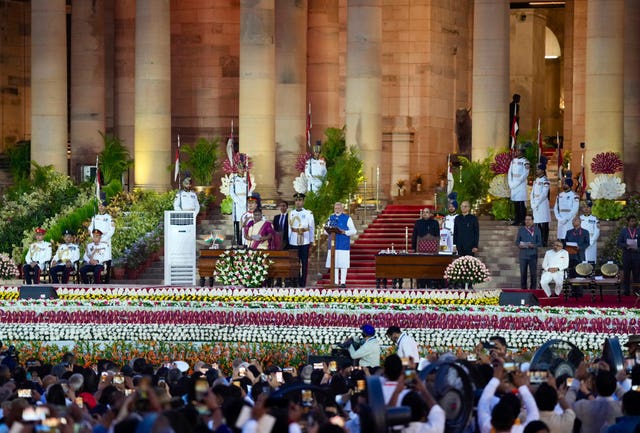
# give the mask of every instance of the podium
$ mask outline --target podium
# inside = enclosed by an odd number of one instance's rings
[[[324,229],[327,234],[329,234],[331,246],[330,275],[330,281],[327,287],[331,288],[336,287],[335,280],[336,275],[335,260],[336,245],[335,238],[337,233],[341,233],[342,231],[339,227],[335,226],[331,226],[325,225]]]

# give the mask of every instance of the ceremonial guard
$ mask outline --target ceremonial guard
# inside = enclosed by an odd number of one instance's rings
[[[455,224],[454,225],[455,219],[458,215],[457,211],[458,209],[457,192],[451,192],[448,196],[448,205],[447,209],[449,214],[445,215],[443,227],[449,230],[453,237]]]
[[[314,147],[314,151],[313,156],[306,161],[304,170],[307,180],[307,192],[317,192],[320,188],[327,173],[326,162],[320,155],[320,147],[318,143]]]
[[[588,246],[585,251],[585,256],[584,260],[593,264],[595,264],[597,260],[597,243],[600,233],[599,219],[591,213],[592,204],[590,193],[586,192],[587,197],[584,205],[582,209],[583,213],[580,217],[581,221],[581,227],[588,231],[590,237]]]
[[[94,229],[92,235],[92,242],[88,243],[83,258],[84,263],[80,270],[81,278],[83,283],[88,284],[89,282],[87,273],[92,272],[96,283],[100,282],[101,274],[104,269],[106,263],[111,260],[111,247],[102,240],[103,233],[98,229]]]
[[[44,240],[44,236],[47,231],[39,227],[35,229],[35,242],[30,245],[25,258],[25,264],[23,267],[23,273],[26,284],[39,284],[41,272],[45,269],[46,263],[52,259],[52,248],[50,242]]]
[[[541,286],[547,297],[551,296],[550,282],[555,282],[555,293],[559,296],[561,292],[564,279],[564,271],[569,267],[569,256],[567,251],[563,249],[563,245],[561,240],[555,240],[553,243],[553,249],[547,251],[545,254],[542,265],[543,273],[540,282]]]
[[[453,254],[453,236],[448,228],[444,224],[445,220],[443,216],[439,215],[437,218],[440,226],[440,235],[439,250],[439,254],[446,254],[450,255]]]
[[[335,234],[335,279],[334,284],[342,287],[346,287],[347,271],[350,266],[350,237],[356,234],[357,230],[352,219],[348,214],[344,213],[344,206],[341,202],[334,203],[334,214],[332,214],[327,222],[327,227],[334,228],[341,230]],[[329,237],[329,242],[326,263],[327,268],[331,268],[331,246]]]
[[[538,164],[536,171],[536,178],[533,184],[530,196],[530,203],[535,224],[539,228],[541,235],[543,247],[547,247],[548,243],[549,231],[550,213],[549,194],[550,184],[546,175],[546,165],[547,159],[541,156],[540,164]]]
[[[511,193],[511,200],[515,206],[515,220],[513,224],[517,226],[525,224],[524,223],[526,212],[527,184],[527,180],[529,173],[530,166],[529,162],[524,156],[524,150],[521,148],[517,148],[517,156],[511,161],[508,172],[508,183]]]
[[[300,261],[301,269],[299,276],[298,283],[299,287],[305,287],[307,277],[309,250],[314,238],[314,230],[315,224],[312,212],[303,208],[305,195],[301,193],[294,194],[295,204],[295,209],[290,212],[289,217],[289,248],[298,250],[298,256]]]
[[[242,245],[243,243],[241,219],[243,215],[247,212],[247,200],[249,193],[248,183],[247,179],[249,175],[246,171],[243,162],[238,162],[237,173],[233,173],[229,185],[229,194],[233,201],[233,206],[232,213],[234,224],[234,236],[236,245]]]
[[[186,177],[182,182],[183,189],[176,194],[173,205],[175,211],[192,211],[196,216],[200,210],[200,206],[197,194],[191,190],[192,186],[192,182],[190,177]]]
[[[60,244],[52,260],[50,272],[52,283],[60,283],[58,274],[62,272],[62,283],[67,284],[69,280],[69,274],[74,270],[74,265],[80,258],[80,250],[78,245],[73,242],[73,234],[69,229],[65,230],[63,235],[64,243]]]
[[[111,215],[107,213],[107,202],[103,200],[98,204],[98,214],[93,217],[88,228],[89,234],[92,235],[95,230],[99,230],[101,233],[101,242],[107,245],[109,251],[109,255],[111,255],[111,239],[115,231],[115,225]]]
[[[577,215],[579,207],[579,197],[572,191],[573,181],[569,172],[566,178],[563,179],[562,186],[563,191],[559,193],[554,206],[554,214],[558,222],[557,233],[557,239],[564,239],[568,230],[572,228],[572,220]]]

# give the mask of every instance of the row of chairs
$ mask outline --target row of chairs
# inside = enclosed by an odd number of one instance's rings
[[[593,264],[584,262],[575,266],[575,276],[564,279],[563,292],[566,301],[573,294],[577,293],[582,287],[588,287],[591,292],[591,301],[595,302],[597,292],[599,291],[600,301],[603,301],[603,290],[614,289],[617,294],[618,302],[621,302],[622,290],[622,281],[620,277],[620,270],[617,264],[613,263],[606,263],[601,266],[600,271],[601,275],[596,275]]]
[[[92,270],[87,273],[90,283],[95,283],[108,284],[110,280],[111,265],[111,261],[107,261],[101,274],[99,282],[96,282]],[[69,281],[78,285],[81,281],[80,268],[83,262],[77,261],[73,263],[70,275]],[[40,277],[40,282],[47,281],[49,283],[53,283],[53,279],[51,273],[51,265],[50,261],[46,261],[44,269],[41,270]],[[63,272],[58,272],[58,281],[62,281],[63,276]],[[23,282],[25,279],[23,275]]]

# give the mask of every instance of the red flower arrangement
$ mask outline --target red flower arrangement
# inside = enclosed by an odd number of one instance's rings
[[[604,152],[598,154],[593,157],[591,165],[591,171],[595,174],[614,174],[623,170],[623,163],[617,153],[611,152]]]
[[[308,152],[306,153],[298,155],[295,165],[296,170],[299,172],[304,172],[306,167],[306,163],[313,155]]]
[[[495,162],[490,165],[490,169],[496,174],[507,174],[509,169],[512,158],[511,154],[508,152],[503,152],[495,156]]]
[[[223,165],[223,169],[226,174],[236,173],[241,170],[245,170],[250,171],[253,167],[253,162],[249,156],[243,153],[235,153],[233,157],[233,166],[228,158],[224,158]]]

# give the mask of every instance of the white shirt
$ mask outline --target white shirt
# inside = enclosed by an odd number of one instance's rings
[[[176,195],[173,206],[175,211],[193,211],[196,215],[199,213],[200,209],[199,201],[196,192],[191,191],[180,190]]]
[[[595,262],[597,259],[597,240],[599,239],[600,231],[599,221],[597,217],[592,214],[588,216],[584,215],[580,215],[581,223],[581,227],[589,232],[589,245],[585,251],[585,260],[591,262]]]
[[[396,344],[397,346],[397,355],[401,358],[407,358],[411,357],[415,363],[418,363],[420,360],[417,343],[412,337],[405,332],[402,332]]]
[[[294,246],[311,244],[314,239],[314,230],[315,224],[313,214],[308,210],[303,208],[300,210],[293,209],[289,214],[289,244]],[[303,229],[304,233],[298,233],[291,230],[294,229]]]
[[[438,405],[434,405],[430,410],[426,422],[413,421],[409,423],[409,425],[402,429],[402,433],[444,433],[446,419],[446,415],[443,409]]]
[[[452,237],[454,233],[454,220],[458,215],[457,213],[455,214],[447,214],[444,221],[443,226],[449,230],[451,234]]]
[[[527,180],[530,165],[527,159],[521,156],[520,158],[516,158],[511,161],[508,172],[508,184],[511,191],[511,201],[526,201],[527,197]]]
[[[364,367],[376,367],[380,366],[380,359],[381,351],[379,343],[375,336],[367,338],[361,346],[357,350],[351,345],[348,350],[353,360],[359,360],[359,366]]]
[[[564,270],[568,268],[569,264],[569,256],[567,250],[562,249],[558,251],[552,250],[548,250],[545,254],[542,265],[542,270],[546,271],[551,268],[558,268],[559,272]]]
[[[111,238],[113,235],[115,230],[115,226],[112,218],[110,214],[104,213],[106,214],[98,214],[93,217],[90,224],[88,228],[89,234],[91,236],[94,229],[98,229],[102,232],[101,241],[106,243],[110,243]]]
[[[530,202],[535,223],[546,223],[550,222],[550,216],[549,193],[550,184],[546,176],[543,176],[536,178],[533,184],[530,195]]]
[[[87,246],[83,259],[85,262],[89,263],[91,259],[95,260],[100,264],[104,264],[104,262],[111,260],[111,249],[109,245],[104,242],[100,241],[97,245],[95,242],[90,242]]]
[[[491,402],[500,383],[498,379],[494,377],[488,383],[485,387],[478,403],[477,409],[478,423],[481,433],[489,433],[492,431],[491,418]],[[529,422],[539,419],[539,412],[533,396],[526,385],[522,385],[518,390],[524,404],[527,416],[525,422],[520,425],[514,425],[509,432],[513,433],[521,433]]]
[[[572,220],[577,215],[579,207],[579,198],[573,191],[569,190],[570,191],[559,193],[555,204],[553,210],[558,223],[558,239],[564,239],[566,235],[566,232],[572,228]]]
[[[233,200],[233,221],[240,221],[241,216],[247,211],[247,196],[248,192],[247,187],[247,182],[245,178],[239,175],[234,175],[229,184],[229,194]]]
[[[72,263],[79,261],[80,257],[80,250],[78,245],[72,243],[68,244],[65,243],[60,245],[57,250],[55,255],[53,256],[53,260],[58,264],[65,264],[68,260]]]
[[[28,264],[32,262],[37,262],[39,267],[43,269],[46,262],[52,259],[52,248],[51,243],[43,240],[44,241],[35,242],[30,245],[27,254],[25,258],[25,263]]]

